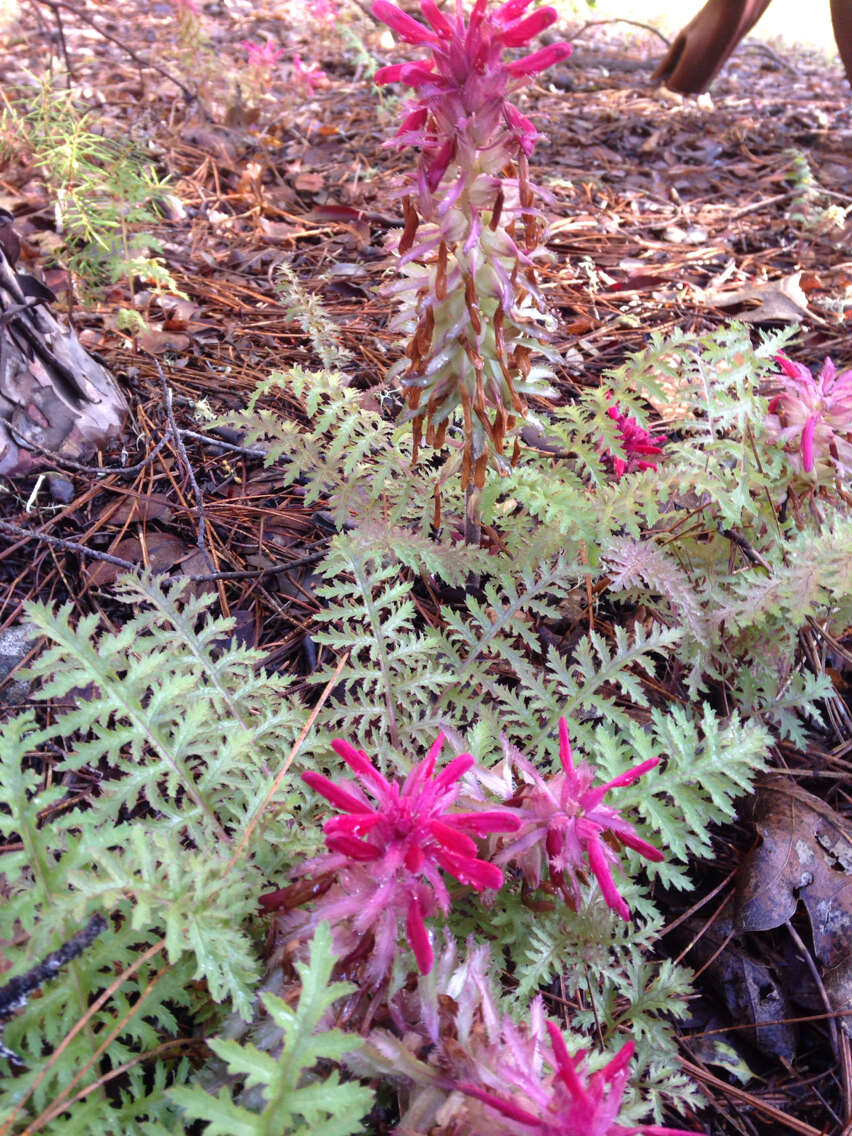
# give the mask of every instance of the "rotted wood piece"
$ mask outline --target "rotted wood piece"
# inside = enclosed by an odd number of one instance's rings
[[[699,93],[707,88],[741,40],[755,25],[772,0],[709,0],[690,23],[683,28],[651,77],[672,90],[687,93]],[[852,0],[831,0],[831,14],[836,42],[848,79],[852,84]]]
[[[24,475],[50,463],[37,447],[78,461],[120,434],[128,407],[114,376],[83,348],[73,331],[62,326],[47,307],[57,298],[43,283],[14,269],[21,244],[12,227],[12,216],[0,210],[0,476],[11,477]]]

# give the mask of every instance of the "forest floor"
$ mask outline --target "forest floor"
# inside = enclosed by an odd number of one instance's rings
[[[297,486],[282,493],[276,470],[239,450],[239,436],[219,431],[220,446],[202,440],[206,419],[244,406],[257,383],[278,369],[320,366],[275,273],[286,262],[338,325],[348,379],[369,407],[382,407],[386,372],[400,350],[387,329],[391,302],[376,291],[390,263],[384,237],[401,222],[394,177],[411,165],[411,155],[382,147],[398,119],[398,104],[365,77],[369,51],[382,64],[402,57],[357,6],[324,29],[295,24],[280,4],[211,1],[194,21],[169,3],[89,4],[90,25],[63,7],[62,27],[75,95],[92,110],[96,130],[133,141],[171,181],[167,215],[150,229],[185,300],[119,282],[100,288],[84,306],[71,298],[52,193],[39,168],[9,136],[0,177],[0,205],[12,212],[24,246],[18,269],[43,277],[70,311],[81,342],[104,361],[121,383],[131,406],[127,430],[101,458],[105,473],[45,458],[40,472],[0,486],[0,652],[16,663],[10,637],[31,598],[58,605],[72,598],[82,613],[108,608],[108,589],[125,564],[193,575],[199,588],[214,590],[246,643],[264,648],[270,666],[304,672],[311,666],[306,645],[318,605],[309,585],[310,561],[323,551],[330,531],[322,508],[306,508]],[[649,76],[666,46],[652,31],[621,23],[587,26],[579,18],[559,28],[576,49],[571,59],[528,90],[520,106],[547,135],[532,156],[532,177],[551,193],[550,261],[543,269],[544,291],[558,322],[557,346],[565,362],[556,380],[565,399],[644,347],[652,332],[709,332],[735,317],[760,328],[797,323],[796,358],[817,370],[827,354],[841,367],[852,365],[852,99],[840,65],[815,52],[744,43],[705,97],[683,97],[651,85]],[[703,1065],[697,1042],[683,1051],[715,1107],[714,1132],[840,1131],[839,1070],[822,1022],[803,1022],[794,1060],[758,1057],[761,1079],[731,1087]],[[35,2],[3,32],[2,88],[10,99],[33,92],[33,78],[63,64],[53,11]],[[840,793],[852,760],[852,741],[840,726],[803,758],[836,777],[824,789]],[[286,53],[256,87],[240,41],[270,39]],[[167,375],[185,452],[170,438],[151,460],[145,461],[170,428],[158,367]],[[132,306],[143,312],[150,328],[132,341],[118,325],[117,311]],[[315,91],[299,85],[292,71],[293,52],[325,73]],[[0,709],[15,689],[15,673],[0,668]],[[274,567],[299,559],[305,567],[282,576]],[[304,408],[279,402],[277,410],[299,420]],[[850,701],[849,673],[838,678],[838,693]],[[200,94],[189,100],[165,72]],[[204,553],[197,544],[201,519],[207,531]]]

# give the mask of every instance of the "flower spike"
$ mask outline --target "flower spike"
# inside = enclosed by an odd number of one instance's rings
[[[418,168],[405,188],[407,222],[396,247],[406,276],[404,306],[393,326],[412,335],[404,357],[392,372],[407,390],[409,417],[413,423],[415,461],[420,440],[442,448],[448,423],[455,414],[464,424],[461,484],[483,486],[489,465],[506,474],[510,466],[503,453],[527,411],[526,394],[548,397],[553,393],[546,383],[552,372],[547,366],[529,367],[533,350],[551,364],[559,358],[549,345],[551,321],[539,289],[533,264],[544,229],[543,212],[534,207],[534,187],[528,182],[526,162],[539,136],[534,124],[509,100],[537,73],[570,56],[571,45],[559,42],[512,62],[504,58],[505,52],[523,46],[558,19],[554,8],[545,7],[524,15],[532,0],[513,0],[491,9],[488,0],[477,0],[468,15],[461,0],[449,9],[440,9],[434,0],[420,0],[425,24],[406,14],[388,0],[376,0],[371,11],[408,43],[430,49],[430,59],[384,67],[375,74],[376,83],[401,82],[416,92],[392,145],[418,148]],[[514,234],[524,234],[521,248]]]

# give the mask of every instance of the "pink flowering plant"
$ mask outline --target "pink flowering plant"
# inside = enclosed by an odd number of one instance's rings
[[[294,54],[292,72],[294,80],[298,86],[309,96],[313,94],[316,88],[323,85],[327,80],[326,74],[316,61],[306,65],[299,54]]]
[[[594,1072],[583,1048],[571,1055],[560,1027],[547,1016],[541,995],[532,999],[526,1019],[520,1024],[501,1008],[493,990],[494,960],[488,947],[468,941],[465,958],[459,963],[456,945],[449,940],[437,960],[434,974],[394,993],[388,1004],[388,1016],[394,1030],[372,1030],[363,1051],[348,1062],[361,1074],[395,1074],[407,1079],[399,1133],[453,1132],[457,1136],[523,1136],[640,1136],[694,1136],[694,1130],[620,1122],[635,1046],[630,1040]]]
[[[257,103],[261,101],[285,52],[283,48],[278,47],[268,38],[263,42],[242,39],[241,44],[245,54],[245,60],[241,75],[241,82],[250,103]]]
[[[432,968],[433,950],[425,922],[437,909],[446,917],[452,900],[442,872],[479,892],[502,887],[503,873],[495,864],[479,858],[476,839],[491,833],[517,831],[521,820],[508,810],[451,811],[460,793],[459,779],[475,764],[470,754],[458,756],[436,776],[435,763],[445,740],[442,734],[402,783],[386,779],[365,754],[340,738],[332,743],[335,751],[354,772],[359,783],[337,782],[315,771],[304,772],[303,781],[345,814],[327,819],[324,829],[328,853],[304,864],[297,874],[334,881],[316,905],[301,930],[307,931],[327,920],[338,933],[338,950],[366,958],[365,979],[372,984],[380,983],[391,972],[401,923],[421,974]],[[270,911],[286,897],[286,891],[265,897],[264,906]]]
[[[440,1124],[460,1136],[528,1132],[551,1136],[570,1131],[585,1136],[674,1135],[682,1130],[619,1122],[634,1045],[628,1040],[600,1070],[590,1071],[584,1050],[570,1056],[561,1030],[545,1017],[541,997],[533,999],[527,1024],[520,1024],[497,1005],[492,989],[489,946],[468,944],[467,956],[460,965],[451,919],[456,902],[471,911],[468,895],[478,892],[491,906],[505,904],[504,893],[521,882],[539,888],[547,872],[550,894],[562,896],[565,913],[582,907],[581,881],[594,877],[608,906],[625,921],[630,915],[613,877],[619,844],[659,863],[663,853],[639,836],[633,824],[602,799],[612,790],[633,784],[658,764],[658,757],[647,759],[599,786],[589,764],[574,762],[566,719],[559,721],[560,772],[547,779],[515,749],[505,744],[508,765],[502,779],[477,766],[471,754],[463,753],[438,770],[443,733],[404,778],[387,778],[365,752],[338,738],[331,746],[355,777],[343,780],[311,769],[302,773],[303,782],[337,811],[323,822],[326,850],[291,872],[297,882],[263,897],[262,908],[273,916],[278,958],[303,949],[319,925],[330,924],[341,974],[359,980],[368,1027],[381,1004],[382,1027],[369,1032],[363,1054],[351,1059],[352,1070],[367,1075],[387,1073],[406,1082],[401,1132],[427,1134]],[[496,800],[487,800],[482,787],[497,787]]]
[[[531,0],[511,0],[496,8],[478,0],[468,18],[459,0],[453,13],[443,11],[431,0],[422,0],[423,24],[386,0],[375,0],[372,11],[403,40],[428,52],[423,58],[382,68],[374,76],[377,84],[402,83],[416,92],[391,146],[417,148],[417,169],[402,191],[405,225],[396,245],[401,280],[388,290],[402,302],[392,328],[410,335],[404,358],[394,370],[405,388],[414,431],[415,457],[424,429],[427,445],[443,448],[448,426],[460,411],[464,434],[461,474],[462,486],[483,486],[488,465],[506,473],[505,445],[527,412],[527,395],[549,396],[550,363],[558,358],[547,342],[552,325],[535,270],[545,229],[541,192],[529,180],[528,159],[540,134],[510,98],[534,76],[570,56],[571,46],[560,41],[518,59],[506,59],[506,51],[522,47],[557,20],[555,9],[543,8],[524,16]]]
[[[650,758],[602,785],[593,785],[595,773],[587,763],[574,764],[567,722],[559,718],[559,752],[562,770],[548,779],[514,747],[507,747],[507,757],[522,779],[521,787],[506,804],[516,812],[520,820],[518,831],[503,840],[494,861],[499,865],[515,864],[520,868],[527,884],[534,889],[540,887],[547,871],[550,888],[560,894],[576,910],[580,904],[579,883],[589,870],[597,881],[607,905],[626,922],[630,917],[628,907],[616,888],[612,867],[619,861],[612,845],[629,847],[649,861],[658,862],[664,858],[662,852],[639,836],[634,826],[602,799],[613,789],[632,784],[659,764],[659,758]]]
[[[648,469],[657,470],[657,457],[663,453],[662,448],[667,438],[661,434],[653,435],[642,427],[636,419],[624,412],[616,405],[610,405],[607,410],[607,414],[614,422],[618,430],[618,438],[623,456],[601,446],[604,465],[611,471],[615,478],[619,479],[626,474]]]
[[[782,371],[769,380],[776,391],[771,399],[764,425],[769,440],[783,448],[790,464],[799,479],[815,486],[848,486],[852,477],[852,368],[839,372],[831,359],[827,357],[820,373],[816,378],[809,368],[779,352],[775,359]]]

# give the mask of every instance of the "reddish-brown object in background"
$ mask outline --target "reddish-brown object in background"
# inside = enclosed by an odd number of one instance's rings
[[[654,72],[652,78],[663,83],[670,89],[685,93],[698,93],[706,89],[742,39],[758,21],[768,6],[771,0],[710,0],[677,36],[669,50]],[[836,41],[848,77],[852,83],[852,0],[831,0],[831,13]]]

